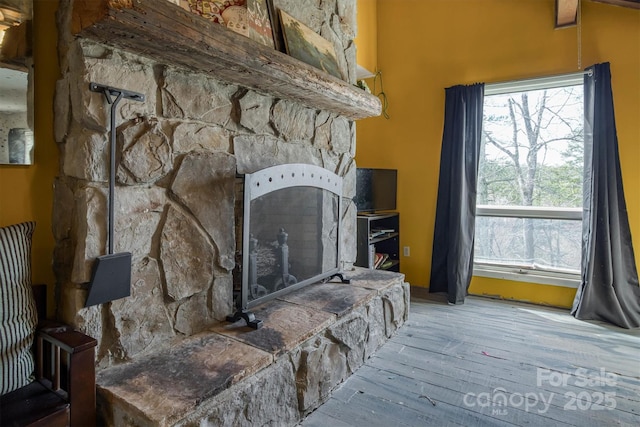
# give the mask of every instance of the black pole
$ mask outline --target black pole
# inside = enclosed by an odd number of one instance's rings
[[[114,243],[113,245],[114,235],[115,186],[116,164],[116,106],[122,98],[138,101],[144,101],[145,98],[143,94],[98,84],[92,82],[89,89],[94,92],[102,92],[111,106],[110,113],[110,127],[109,182],[108,209],[108,254],[114,254]],[[112,96],[117,97],[112,100]]]
[[[108,219],[108,254],[113,254],[114,252],[113,242],[114,238],[114,220],[115,198],[114,200],[115,188],[116,160],[116,118],[115,120],[116,107],[123,96],[122,92],[119,92],[115,100],[111,103],[110,120],[110,160],[109,183]],[[107,95],[107,89],[105,89],[105,95]]]

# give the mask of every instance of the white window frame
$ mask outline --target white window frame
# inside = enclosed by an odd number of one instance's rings
[[[580,274],[567,270],[538,270],[529,266],[500,265],[496,263],[481,263],[474,260],[473,271],[474,276],[509,280],[573,288],[577,288],[581,280]],[[502,206],[476,205],[476,216],[526,218],[572,220],[582,221],[582,208],[557,208],[551,209],[540,207],[516,206]],[[580,85],[584,82],[584,72],[563,75],[489,84],[485,85],[484,95],[487,96],[560,87]]]

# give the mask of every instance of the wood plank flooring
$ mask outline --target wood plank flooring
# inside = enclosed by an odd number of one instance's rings
[[[464,305],[449,306],[441,295],[433,295],[426,299],[412,298],[410,320],[353,375],[335,391],[331,399],[307,417],[300,425],[305,427],[400,426],[640,426],[640,330],[627,330],[599,322],[576,321],[566,310],[469,296]]]

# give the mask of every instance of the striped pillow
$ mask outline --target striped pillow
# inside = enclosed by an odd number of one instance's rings
[[[31,350],[37,319],[36,309],[31,288],[31,255],[32,237],[35,227],[35,222],[27,222],[19,224],[0,228],[0,373],[0,396],[30,383],[34,369],[34,361]]]

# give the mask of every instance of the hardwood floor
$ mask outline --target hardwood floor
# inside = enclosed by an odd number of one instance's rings
[[[594,426],[640,426],[640,330],[626,330],[603,323],[578,321],[565,310],[469,296],[464,305],[449,306],[441,296],[435,295],[427,299],[412,298],[410,318],[406,325],[335,392],[331,399],[306,418],[300,425],[305,427],[386,426],[550,426],[557,425]]]

